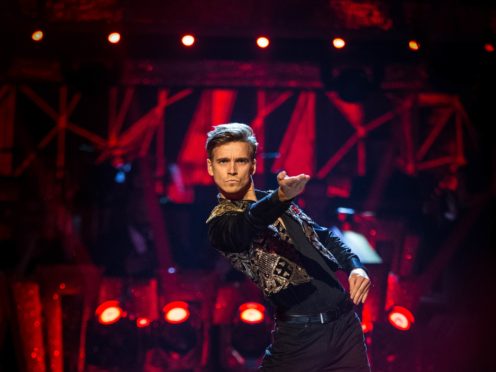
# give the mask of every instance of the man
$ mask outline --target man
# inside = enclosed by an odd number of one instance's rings
[[[248,276],[275,306],[276,324],[273,334],[273,342],[267,349],[261,367],[262,371],[370,371],[360,322],[353,309],[353,304],[364,303],[370,287],[370,281],[358,257],[327,229],[319,226],[308,217],[292,200],[302,193],[310,177],[304,174],[289,176],[283,171],[277,175],[278,189],[268,192],[255,190],[252,177],[256,170],[256,155],[257,143],[251,128],[244,124],[232,123],[215,126],[207,135],[206,148],[208,154],[207,167],[219,190],[219,203],[212,211],[207,221],[209,240],[231,263],[234,267]],[[350,295],[346,293],[334,274],[337,269],[343,269],[349,272]]]

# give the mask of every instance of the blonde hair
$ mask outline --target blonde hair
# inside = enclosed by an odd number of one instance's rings
[[[227,123],[213,126],[213,130],[207,133],[206,148],[209,159],[212,159],[214,148],[227,143],[234,142],[244,142],[249,144],[251,149],[250,153],[251,159],[255,158],[258,145],[256,138],[253,131],[250,126],[242,123]]]

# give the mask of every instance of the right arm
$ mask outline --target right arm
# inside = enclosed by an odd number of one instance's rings
[[[252,241],[256,235],[264,230],[269,225],[274,223],[278,217],[280,217],[289,206],[293,198],[303,192],[304,188],[310,177],[304,174],[290,177],[284,170],[277,175],[277,180],[279,185],[278,189],[256,202],[251,204],[242,212],[228,212],[214,218],[208,222],[208,235],[210,243],[216,248],[226,252],[241,252],[249,249]]]
[[[258,201],[249,205],[243,212],[227,212],[214,218],[208,222],[208,237],[212,246],[225,252],[241,252],[248,249],[256,235],[261,232],[269,225],[275,222],[284,212],[290,204],[290,200],[284,201],[280,201],[278,191],[274,191]]]

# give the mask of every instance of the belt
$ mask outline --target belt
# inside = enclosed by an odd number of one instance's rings
[[[335,309],[326,312],[315,314],[302,315],[296,314],[276,314],[276,320],[281,321],[286,323],[297,324],[301,324],[318,323],[323,324],[331,322],[338,319],[342,315],[350,311],[353,307],[353,303],[350,301],[345,301],[339,306]]]

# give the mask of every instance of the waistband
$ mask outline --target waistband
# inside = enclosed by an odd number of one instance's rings
[[[301,324],[318,323],[323,324],[331,322],[338,319],[342,315],[352,310],[353,308],[353,302],[349,300],[343,302],[336,308],[326,312],[314,314],[276,314],[275,317],[276,321],[279,321],[292,324]]]

